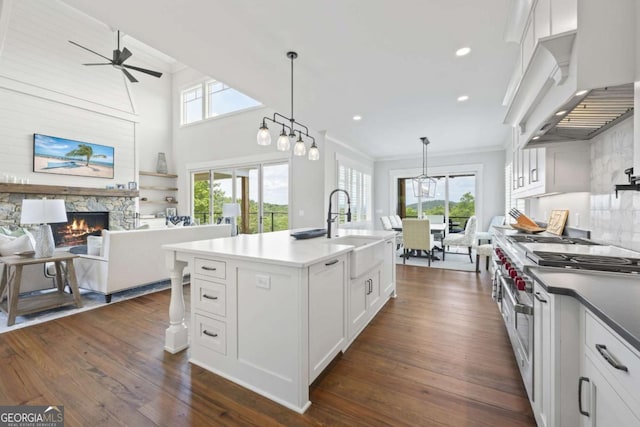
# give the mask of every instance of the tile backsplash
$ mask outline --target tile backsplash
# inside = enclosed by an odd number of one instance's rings
[[[632,191],[619,191],[617,199],[614,190],[614,184],[623,184],[628,182],[624,170],[632,166],[633,160],[633,119],[629,119],[591,140],[591,171],[590,222],[592,233],[592,238],[602,243],[606,243],[634,250],[640,251],[640,192]]]

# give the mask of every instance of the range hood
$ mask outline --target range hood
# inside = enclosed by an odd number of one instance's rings
[[[554,112],[533,135],[527,143],[527,147],[555,142],[590,139],[622,121],[632,116],[634,111],[634,87],[633,83],[591,90],[573,97]]]

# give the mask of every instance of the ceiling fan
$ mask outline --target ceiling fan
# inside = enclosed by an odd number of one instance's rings
[[[159,78],[163,75],[161,72],[154,71],[123,63],[133,55],[125,46],[121,51],[120,48],[120,31],[117,31],[117,49],[113,51],[113,55],[112,59],[70,40],[68,41],[72,44],[97,55],[109,61],[104,63],[90,63],[82,64],[87,66],[106,65],[111,65],[115,68],[121,70],[128,79],[133,83],[138,82],[138,81],[127,69],[135,70]]]

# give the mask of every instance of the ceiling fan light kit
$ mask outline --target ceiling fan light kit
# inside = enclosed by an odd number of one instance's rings
[[[298,138],[293,147],[293,154],[296,156],[305,156],[307,151],[303,137],[310,139],[312,143],[308,153],[308,159],[314,161],[320,159],[320,153],[315,141],[315,137],[310,136],[308,127],[296,121],[293,117],[293,60],[297,58],[298,54],[294,51],[290,51],[285,55],[291,60],[291,117],[287,117],[275,112],[272,117],[264,117],[257,134],[257,144],[266,146],[271,144],[271,136],[266,123],[268,121],[276,124],[282,126],[282,130],[277,140],[276,147],[278,151],[288,151],[291,145],[290,140],[292,140],[297,136]]]
[[[111,59],[97,52],[70,40],[68,41],[72,44],[83,49],[101,57],[109,62],[95,63],[85,63],[84,66],[91,66],[110,65],[117,69],[121,70],[130,82],[134,83],[139,81],[126,69],[134,70],[140,72],[159,78],[162,76],[162,73],[155,71],[123,63],[134,54],[125,47],[120,51],[120,32],[118,29],[117,34],[117,49],[113,50],[113,54]]]

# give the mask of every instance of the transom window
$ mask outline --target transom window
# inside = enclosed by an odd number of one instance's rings
[[[181,125],[197,122],[207,118],[211,118],[261,105],[259,102],[219,81],[212,80],[204,82],[184,90],[181,93]]]

